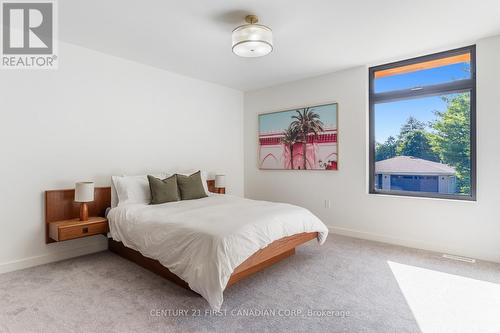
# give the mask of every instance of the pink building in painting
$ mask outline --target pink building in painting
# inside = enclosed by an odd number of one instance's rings
[[[316,137],[312,134],[308,136],[306,148],[306,161],[307,169],[317,169],[336,170],[338,158],[337,129],[327,127],[324,131],[317,135]],[[284,132],[275,132],[273,133],[260,133],[259,138],[259,167],[262,169],[291,169],[292,165],[290,157],[290,147],[282,143]],[[295,143],[293,146],[293,169],[303,169],[303,143]]]

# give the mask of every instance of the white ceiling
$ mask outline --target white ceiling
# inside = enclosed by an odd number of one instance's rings
[[[465,45],[483,37],[500,34],[500,0],[287,0],[141,0],[59,0],[59,37],[65,41],[174,72],[246,91],[365,64],[413,56],[452,47]],[[261,23],[273,28],[275,50],[264,58],[240,58],[231,53],[231,31],[238,25],[243,23],[244,16],[250,13],[258,14]]]

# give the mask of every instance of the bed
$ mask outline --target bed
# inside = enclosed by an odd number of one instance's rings
[[[109,225],[109,250],[194,292],[205,298],[214,310],[218,310],[222,307],[224,290],[240,280],[294,254],[297,246],[315,239],[321,244],[326,240],[328,229],[318,218],[306,209],[288,204],[245,199],[234,196],[216,193],[212,179],[206,182],[209,196],[201,199],[180,201],[156,205],[150,205],[146,203],[131,203],[116,205],[107,214]],[[78,213],[70,190],[50,191],[50,195],[46,197],[46,222],[51,222],[53,214],[69,217]],[[111,205],[113,189],[107,188],[96,188],[96,201],[89,205],[90,213],[102,216],[104,207]]]

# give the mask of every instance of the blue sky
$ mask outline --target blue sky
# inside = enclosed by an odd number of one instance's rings
[[[259,132],[277,132],[285,130],[288,127],[292,120],[292,116],[297,114],[296,109],[292,109],[294,110],[259,115]],[[326,125],[330,125],[334,124],[336,128],[337,120],[337,104],[330,104],[319,106],[311,107],[311,110],[318,114],[322,122]]]
[[[441,96],[434,96],[409,100],[378,104],[375,107],[375,138],[377,142],[382,143],[390,136],[396,137],[399,133],[400,128],[406,121],[411,116],[425,123],[435,120],[434,110],[446,111],[446,103],[442,100]],[[431,69],[380,78],[375,80],[375,92],[381,92],[395,90],[406,89],[414,87],[448,82],[470,77],[469,71],[469,63],[460,63],[458,64],[450,65]]]

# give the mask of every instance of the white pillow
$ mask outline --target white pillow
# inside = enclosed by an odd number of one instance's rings
[[[118,197],[115,184],[115,178],[119,177],[117,176],[112,176],[111,179],[111,208],[113,208],[117,207],[118,203]]]
[[[150,191],[149,182],[146,175],[139,175],[137,176],[113,176],[112,179],[113,184],[116,191],[117,201],[117,207],[125,204],[149,204],[151,201],[151,195]],[[166,178],[167,174],[163,173],[154,175],[156,177],[162,179]],[[114,203],[112,198],[112,204]]]

